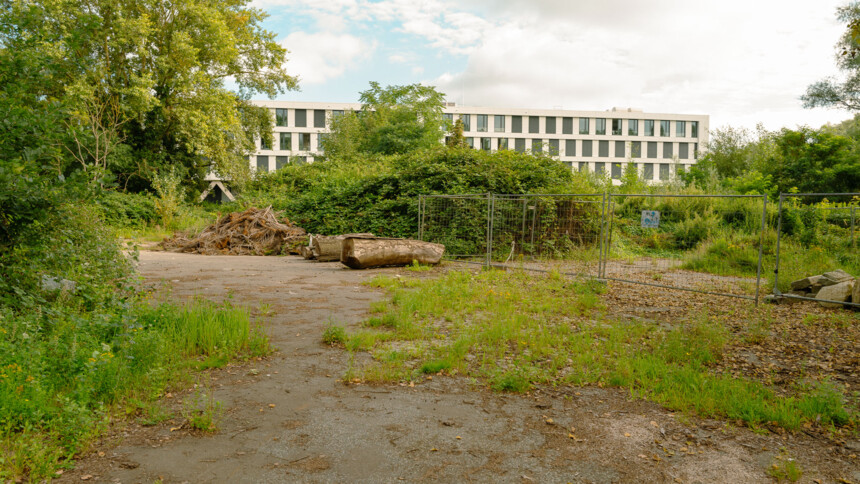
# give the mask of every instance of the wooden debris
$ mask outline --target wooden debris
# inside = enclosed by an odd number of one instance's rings
[[[286,218],[279,219],[281,214],[272,210],[271,206],[262,210],[250,208],[240,213],[231,213],[222,217],[214,224],[208,227],[190,240],[179,235],[164,240],[160,245],[167,250],[212,255],[278,255],[284,253],[298,253],[301,245],[307,245],[308,237],[305,230],[293,224]]]

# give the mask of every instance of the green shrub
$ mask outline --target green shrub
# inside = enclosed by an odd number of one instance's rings
[[[711,211],[706,211],[703,215],[698,213],[694,213],[687,218],[682,219],[672,224],[670,229],[673,235],[674,241],[674,245],[677,249],[686,250],[696,247],[698,244],[707,239],[719,229],[719,217]]]
[[[105,222],[113,227],[128,228],[141,228],[158,221],[154,197],[146,193],[131,193],[115,191],[105,191],[96,199],[96,203],[101,209],[101,215]]]

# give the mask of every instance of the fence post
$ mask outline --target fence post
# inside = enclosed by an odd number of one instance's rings
[[[418,203],[418,225],[419,223],[418,232],[418,240],[423,240],[423,208],[424,196],[419,194]]]
[[[855,217],[856,207],[852,207],[851,212],[851,232],[852,248],[856,248],[855,227]]]
[[[759,300],[761,276],[763,252],[764,236],[766,228],[767,206],[767,196],[766,193],[763,197],[763,206],[759,249],[756,281],[755,302],[755,306],[758,307]]]
[[[778,288],[778,279],[780,259],[781,226],[782,225],[783,207],[783,202],[784,194],[780,192],[778,206],[778,217],[777,236],[776,245],[775,262],[774,277],[773,292],[776,296],[781,294]]]
[[[602,194],[600,221],[599,248],[599,256],[598,271],[597,278],[604,278],[604,260],[603,256],[604,244],[604,236],[606,220],[606,193],[605,190]]]
[[[493,225],[494,197],[492,193],[487,193],[487,239],[486,243],[485,266],[488,270],[491,263],[492,247]]]

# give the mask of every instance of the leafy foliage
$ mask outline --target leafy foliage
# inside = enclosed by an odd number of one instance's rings
[[[842,80],[829,78],[818,81],[808,86],[806,93],[801,98],[805,107],[833,107],[856,111],[860,110],[860,59],[857,55],[860,45],[860,6],[856,2],[852,2],[847,5],[837,8],[837,20],[846,24],[846,30],[836,46],[838,54],[837,59],[837,67],[846,74]]]
[[[243,196],[243,202],[260,205],[272,204],[276,209],[283,210],[289,218],[313,233],[331,234],[367,231],[386,236],[414,236],[417,226],[417,195],[426,194],[476,193],[523,193],[562,190],[573,183],[574,177],[565,165],[548,157],[505,151],[491,153],[469,149],[448,149],[435,143],[434,148],[380,158],[360,157],[350,161],[333,161],[287,167],[257,180]]]
[[[363,105],[361,110],[357,112],[350,111],[336,117],[332,121],[331,133],[324,138],[322,146],[329,158],[349,158],[359,153],[388,155],[406,153],[413,150],[428,149],[437,146],[445,130],[446,122],[441,114],[444,96],[432,87],[418,84],[382,87],[378,82],[370,82],[370,89],[360,93],[360,99]]]

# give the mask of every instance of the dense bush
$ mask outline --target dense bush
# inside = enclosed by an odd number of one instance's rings
[[[575,177],[566,165],[548,157],[505,151],[491,153],[472,149],[449,149],[441,147],[396,156],[325,162],[288,167],[272,174],[261,176],[241,197],[246,204],[272,205],[277,209],[284,210],[287,216],[311,232],[329,234],[352,232],[370,232],[386,236],[415,236],[417,232],[418,196],[424,194],[515,193],[554,192],[563,193],[575,187]]]
[[[117,227],[140,228],[157,221],[155,198],[146,192],[133,193],[114,191],[106,191],[97,198],[96,203],[102,210],[102,216],[106,223],[112,226]]]

